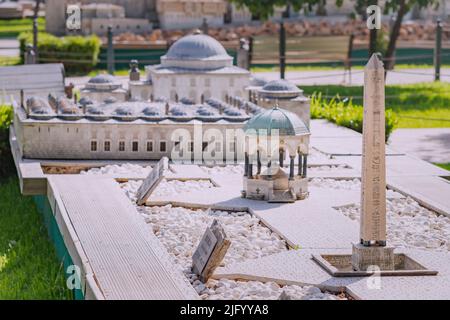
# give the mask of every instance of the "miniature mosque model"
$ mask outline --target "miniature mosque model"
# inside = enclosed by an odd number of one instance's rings
[[[217,160],[224,160],[230,150],[236,154],[234,159],[245,163],[244,192],[246,198],[273,200],[277,198],[302,199],[307,193],[306,169],[309,140],[309,124],[310,118],[309,101],[296,86],[284,80],[266,81],[251,77],[249,71],[233,65],[233,59],[219,42],[211,37],[197,32],[177,40],[161,59],[161,64],[146,67],[146,77],[141,81],[137,61],[132,61],[128,90],[114,76],[101,74],[90,79],[80,91],[80,99],[72,101],[64,97],[56,97],[47,92],[40,96],[26,97],[22,94],[20,106],[15,106],[14,127],[22,157],[27,159],[81,160],[158,160],[165,156],[171,158],[174,148],[187,145],[175,134],[180,130],[184,130],[194,137],[195,126],[199,124],[204,132],[209,129],[219,131],[223,141],[218,143],[202,134],[200,141],[192,138],[187,144],[190,152],[199,147],[202,152],[213,147]],[[243,132],[247,141],[262,140],[261,131],[265,129],[271,139],[271,130],[279,130],[279,161],[263,161],[260,150],[244,153],[239,157],[237,149],[241,147],[237,137],[226,134],[229,129]],[[287,154],[289,159],[289,173],[284,172],[284,159]],[[298,173],[294,174],[294,163],[298,156]],[[256,166],[253,173],[253,161]]]
[[[310,131],[304,122],[295,114],[275,106],[275,107],[259,114],[250,119],[244,128],[247,139],[246,143],[244,184],[243,196],[250,199],[265,200],[272,202],[292,202],[298,199],[303,199],[308,195],[307,182],[307,158],[309,147],[309,141]],[[271,160],[272,148],[264,148],[273,142],[272,138],[279,142],[277,164]],[[284,161],[287,154],[289,159],[289,173],[284,172]],[[262,154],[269,154],[263,172]],[[295,160],[297,156],[299,172],[295,173]],[[256,172],[253,171],[253,163],[256,159]]]

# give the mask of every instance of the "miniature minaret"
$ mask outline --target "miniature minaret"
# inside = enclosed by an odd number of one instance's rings
[[[376,266],[383,270],[393,269],[393,248],[386,248],[386,180],[385,157],[385,94],[384,81],[385,71],[382,63],[376,54],[373,54],[366,66],[364,72],[364,104],[363,139],[362,166],[361,201],[360,234],[360,244],[353,245],[353,265],[354,269],[366,271],[369,266]]]

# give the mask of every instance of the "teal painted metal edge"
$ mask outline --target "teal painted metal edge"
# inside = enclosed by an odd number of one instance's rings
[[[52,211],[50,204],[46,196],[38,195],[40,196],[33,196],[33,199],[36,204],[37,208],[39,212],[43,217],[43,221],[47,229],[50,238],[54,245],[58,258],[62,263],[65,271],[69,266],[74,265],[72,258],[69,253]],[[73,289],[73,298],[76,300],[84,300],[85,298],[82,289]],[[67,281],[68,273],[64,272]]]

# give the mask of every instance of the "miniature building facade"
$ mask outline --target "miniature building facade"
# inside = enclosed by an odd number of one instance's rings
[[[82,23],[81,28],[83,34],[87,35],[92,34],[103,35],[107,34],[107,28],[110,24],[116,34],[127,32],[138,33],[149,33],[152,29],[152,25],[147,19],[131,18],[126,17],[125,9],[123,6],[104,3],[90,3],[92,4],[81,5],[81,12],[82,16],[81,23]]]
[[[160,28],[165,29],[192,28],[199,27],[202,23],[204,18],[208,21],[208,25],[213,26],[222,26],[224,22],[224,17],[227,7],[227,1],[223,0],[172,0],[157,0],[156,4]]]
[[[282,108],[294,113],[298,115],[309,128],[310,122],[310,99],[303,95],[303,91],[293,84],[285,80],[274,80],[256,88],[255,92],[257,96],[257,104],[266,108],[271,108],[276,103]]]
[[[214,145],[217,161],[223,162],[225,151],[238,146],[234,135],[230,137],[226,130],[233,130],[236,134],[251,117],[262,110],[256,106],[246,110],[213,100],[201,105],[170,104],[162,102],[115,102],[95,104],[81,100],[77,105],[66,100],[61,100],[53,107],[43,99],[29,98],[24,108],[16,106],[15,110],[14,127],[23,157],[31,159],[90,159],[107,160],[111,159],[124,160],[158,160],[164,156],[172,158],[174,148],[181,142],[177,133],[184,130],[192,140],[188,141],[190,152],[194,149],[193,142],[198,143],[204,151],[211,141],[204,133],[211,129],[219,136],[224,138],[223,143]],[[201,131],[201,141],[193,141],[197,124]]]
[[[235,153],[231,160],[244,160],[244,127],[248,121],[267,110],[252,102],[245,100],[250,82],[250,72],[233,65],[233,60],[219,42],[209,36],[196,33],[178,40],[162,58],[160,65],[146,67],[147,75],[144,81],[140,80],[138,62],[134,59],[131,64],[129,90],[125,89],[115,77],[102,74],[91,78],[80,92],[80,101],[71,101],[62,97],[22,97],[20,104],[15,106],[14,128],[23,157],[31,159],[126,160],[157,160],[164,156],[174,159],[173,151],[187,145],[190,153],[195,153],[196,160],[229,161],[229,152]],[[307,119],[303,120],[284,109],[279,118],[288,118],[290,126],[306,128],[300,136],[296,130],[283,137],[283,151],[289,146],[290,154],[300,147],[302,156],[307,155],[308,135]],[[306,191],[299,178],[288,183],[298,196]],[[216,141],[205,133],[210,129],[217,133],[220,141]],[[288,93],[279,88],[278,96]],[[188,133],[188,137],[180,137],[180,132]]]
[[[168,51],[161,59],[161,65],[146,66],[147,76],[147,81],[152,83],[152,93],[155,98],[164,97],[169,99],[169,101],[176,102],[182,99],[188,99],[194,103],[200,103],[210,98],[225,100],[227,96],[233,96],[244,97],[245,93],[245,88],[249,85],[250,75],[249,71],[233,65],[233,58],[228,55],[224,47],[216,40],[210,36],[198,33],[186,36],[175,42]]]
[[[290,202],[303,199],[308,195],[307,170],[307,162],[310,132],[305,123],[295,114],[276,106],[253,117],[244,128],[246,137],[245,168],[243,183],[244,187],[243,194],[245,198],[260,200],[266,200],[270,202]],[[285,172],[285,157],[289,159],[288,173]],[[295,172],[295,162],[297,158],[297,172]]]

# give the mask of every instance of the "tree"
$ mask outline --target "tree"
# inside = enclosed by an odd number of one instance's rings
[[[386,70],[392,69],[395,63],[394,58],[396,46],[404,16],[414,8],[422,9],[431,6],[439,6],[439,0],[386,0],[384,3],[384,13],[387,14],[391,13],[395,14],[395,19],[389,34],[389,39],[384,59]],[[253,14],[258,16],[262,19],[268,19],[274,12],[274,7],[281,7],[289,4],[296,11],[303,9],[310,12],[313,11],[314,7],[323,5],[324,0],[230,0],[240,6],[246,6]],[[371,5],[378,5],[378,0],[354,0],[355,4],[355,13],[360,16],[365,20],[367,19],[366,8]],[[371,29],[369,35],[369,57],[373,53],[379,50],[377,43],[379,40],[377,29]],[[341,6],[344,0],[336,0],[336,5]]]
[[[274,12],[275,7],[291,6],[294,10],[298,11],[302,9],[311,13],[317,5],[321,5],[326,1],[322,0],[230,0],[235,3],[239,6],[246,6],[250,11],[254,15],[259,17],[264,20],[267,20]],[[343,0],[336,0],[336,4],[339,6],[343,4]]]
[[[385,7],[385,11],[386,13],[390,11],[396,13],[396,16],[392,27],[390,32],[389,41],[385,56],[384,58],[386,70],[390,70],[393,69],[395,63],[394,58],[396,47],[396,43],[400,33],[400,31],[404,16],[413,8],[416,7],[420,9],[425,8],[429,6],[439,6],[439,0],[391,0],[386,2]]]

